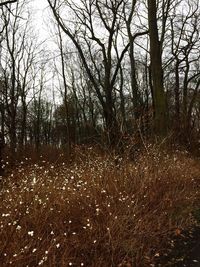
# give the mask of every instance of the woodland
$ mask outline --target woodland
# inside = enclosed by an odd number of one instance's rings
[[[163,266],[193,266],[190,261],[193,241],[200,244],[200,236],[194,240],[200,228],[200,69],[200,0],[40,0],[45,3],[44,18],[37,18],[36,11],[39,7],[35,0],[0,0],[0,196],[1,200],[0,235],[0,258],[1,266],[25,267],[46,266],[130,267]],[[198,263],[200,258],[192,258],[193,263]]]

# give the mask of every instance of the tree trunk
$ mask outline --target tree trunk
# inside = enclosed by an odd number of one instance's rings
[[[151,67],[151,71],[153,87],[154,111],[155,118],[154,119],[154,129],[156,134],[160,136],[165,136],[167,133],[167,108],[164,89],[163,80],[163,71],[162,66],[161,49],[158,34],[157,19],[156,12],[157,14],[156,0],[148,0],[148,21],[149,25],[150,47]]]
[[[2,133],[0,131],[0,176],[3,176],[4,172],[3,165],[2,159],[3,161],[3,155],[4,141],[4,137]]]
[[[132,40],[130,43],[130,56],[129,54],[130,59],[131,75],[131,85],[133,101],[134,110],[134,114],[135,120],[138,120],[140,116],[140,107],[138,89],[138,85],[136,77],[136,70],[134,54],[134,46]]]
[[[179,69],[179,61],[177,57],[176,61],[175,70],[175,91],[174,89],[175,93],[175,125],[176,125],[175,127],[177,131],[177,133],[180,129],[180,100],[179,98],[180,92]]]
[[[24,147],[25,144],[26,146],[26,134],[27,118],[27,108],[25,103],[23,103],[23,109],[22,120],[21,129],[20,144],[22,150]]]
[[[114,111],[112,97],[107,94],[105,107],[103,111],[106,125],[107,141],[107,142],[110,147],[114,147],[118,145],[119,141],[120,134],[119,133],[119,126],[117,121],[115,112]]]

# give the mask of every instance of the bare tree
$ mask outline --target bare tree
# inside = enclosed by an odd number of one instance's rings
[[[134,13],[136,13],[136,6],[137,0],[132,0],[130,6],[126,7],[131,11],[129,13],[125,8],[124,11],[124,17],[126,24],[127,31],[130,44],[129,51],[130,65],[131,71],[130,75],[132,92],[133,98],[133,102],[135,119],[137,120],[139,117],[141,108],[141,98],[140,98],[136,72],[136,63],[134,49],[134,43],[136,38],[140,36],[144,35],[148,33],[148,30],[138,31],[136,27],[136,32],[134,33],[132,32],[133,26],[133,21]]]
[[[148,0],[148,22],[149,26],[150,46],[151,68],[152,79],[153,87],[153,92],[155,120],[155,133],[158,135],[166,135],[167,129],[167,110],[165,94],[164,89],[163,72],[161,52],[161,44],[159,38],[158,32],[157,17],[157,1],[155,0]]]
[[[3,87],[2,94],[5,113],[5,118],[4,122],[8,131],[11,150],[13,155],[19,143],[22,149],[26,139],[27,111],[28,105],[27,96],[32,88],[33,80],[32,72],[33,68],[33,64],[35,59],[37,46],[37,40],[31,28],[30,19],[30,14],[26,8],[26,4],[24,0],[16,4],[11,13],[8,9],[2,10],[2,19],[4,23],[4,39],[2,43],[3,49],[3,56],[1,61],[2,65],[3,81]],[[24,24],[23,15],[26,20]]]
[[[118,42],[120,35],[118,30],[122,27],[123,20],[121,18],[123,14],[124,4],[124,0],[116,1],[110,0],[105,3],[99,0],[93,1],[81,1],[80,5],[71,1],[65,2],[64,5],[60,5],[58,1],[54,1],[48,0],[50,6],[56,20],[64,32],[71,40],[78,52],[88,76],[95,89],[97,95],[102,106],[103,110],[108,138],[110,144],[113,145],[117,143],[119,139],[119,126],[116,118],[113,95],[114,91],[114,87],[121,63],[129,47],[129,42],[126,43],[121,51],[117,61],[115,56],[113,54],[113,48],[114,42]],[[70,29],[61,13],[62,13],[62,9],[69,8],[73,13],[76,18],[71,28],[75,30],[74,31]],[[99,30],[104,32],[103,38],[99,35]],[[98,22],[101,26],[101,28],[95,28]]]

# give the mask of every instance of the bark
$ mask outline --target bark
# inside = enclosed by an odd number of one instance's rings
[[[151,67],[151,71],[153,87],[154,111],[155,112],[154,125],[155,134],[159,136],[165,136],[167,133],[167,109],[164,89],[163,80],[162,58],[161,57],[161,47],[158,34],[157,17],[157,13],[156,0],[148,0],[148,22],[149,26],[150,46]]]
[[[176,126],[176,130],[179,131],[180,129],[180,97],[179,99],[180,91],[180,87],[179,70],[179,61],[177,58],[175,68],[175,91],[174,89],[175,93],[175,114]]]
[[[71,153],[71,141],[70,124],[69,110],[67,98],[68,89],[65,72],[65,63],[63,47],[63,43],[62,36],[59,24],[58,26],[59,42],[59,44],[61,60],[62,75],[63,79],[64,91],[64,101],[66,116],[67,123],[66,124],[67,145],[67,154],[70,155]]]
[[[3,159],[3,154],[4,144],[5,146],[4,141],[4,134],[3,136],[2,132],[0,132],[0,176],[3,176],[4,172],[3,165],[2,167],[3,163],[2,161]]]

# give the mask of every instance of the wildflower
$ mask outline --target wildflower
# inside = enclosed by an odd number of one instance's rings
[[[41,260],[40,261],[38,264],[39,266],[43,264],[44,262],[45,261]]]
[[[96,212],[98,216],[99,215],[100,209],[98,208],[96,208]]]
[[[28,231],[28,235],[31,236],[35,235],[34,234],[34,231]]]
[[[19,225],[17,225],[16,230],[21,230],[21,226]]]
[[[32,183],[32,185],[36,184],[36,177],[34,177]]]
[[[8,213],[6,214],[2,214],[2,217],[9,217],[11,215]]]

